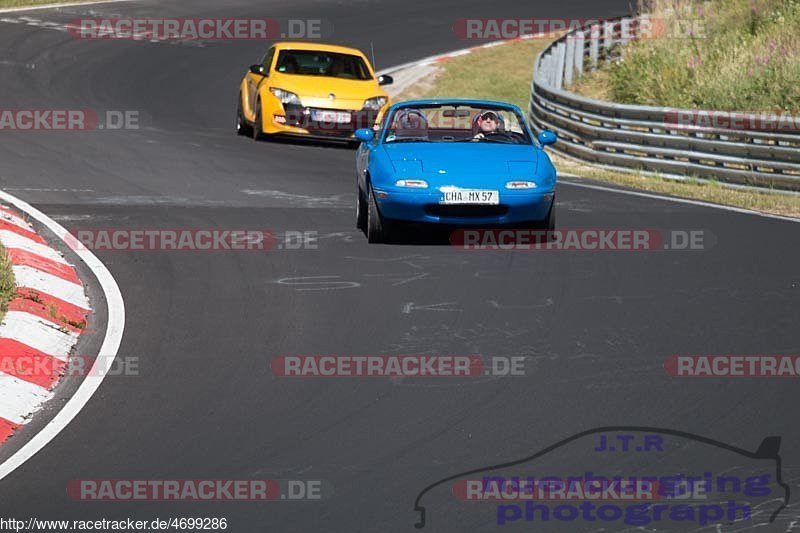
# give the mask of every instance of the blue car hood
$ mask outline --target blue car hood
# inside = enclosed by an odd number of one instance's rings
[[[539,150],[532,145],[516,145],[493,143],[400,143],[394,144],[383,144],[386,155],[391,161],[397,177],[424,177],[433,186],[456,184],[464,186],[481,184],[488,179],[530,179],[536,177]]]

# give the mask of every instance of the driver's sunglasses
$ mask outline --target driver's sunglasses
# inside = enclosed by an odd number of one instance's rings
[[[482,114],[481,119],[482,121],[491,120],[497,122],[498,122],[498,116],[493,113],[487,113],[483,115]]]

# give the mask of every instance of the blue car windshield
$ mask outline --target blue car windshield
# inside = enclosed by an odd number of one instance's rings
[[[435,104],[413,107],[402,107],[395,110],[388,118],[384,143],[417,142],[464,142],[510,144],[532,144],[523,119],[518,112],[509,108],[496,106],[480,107],[467,104]]]

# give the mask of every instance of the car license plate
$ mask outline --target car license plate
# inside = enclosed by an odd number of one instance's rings
[[[450,204],[495,205],[499,205],[499,191],[493,190],[482,190],[457,189],[453,190],[447,190],[443,191],[443,196],[440,203],[446,205]]]
[[[324,111],[314,110],[312,113],[312,120],[319,122],[339,123],[342,124],[351,122],[351,113],[347,112]]]

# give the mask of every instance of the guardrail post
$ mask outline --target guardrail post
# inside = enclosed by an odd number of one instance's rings
[[[637,26],[637,30],[633,33],[635,33],[635,38],[639,40],[645,37],[653,37],[653,22],[650,14],[642,14],[636,18]]]
[[[612,22],[604,22],[603,32],[604,48],[605,59],[608,64],[611,60],[610,55],[610,50],[613,44],[613,40],[614,26]]]
[[[558,89],[561,89],[563,85],[564,68],[565,64],[566,46],[564,42],[562,42],[555,46],[555,74],[553,86]]]
[[[621,22],[620,35],[620,41],[623,46],[629,43],[631,39],[631,28],[632,18],[623,18]]]
[[[571,86],[573,81],[574,67],[575,47],[576,41],[574,36],[567,36],[566,41],[566,50],[564,72],[564,86],[566,87]]]
[[[552,71],[550,56],[549,55],[545,55],[541,57],[536,73],[536,75],[533,80],[542,84],[551,85]],[[531,89],[533,90],[533,86]]]
[[[585,35],[582,29],[577,34],[575,47],[574,66],[575,73],[577,74],[578,78],[581,78],[583,73],[584,56],[585,52]]]
[[[599,47],[600,33],[600,26],[595,24],[591,26],[590,31],[590,51],[589,49],[590,64],[592,71],[596,71],[598,64]]]

